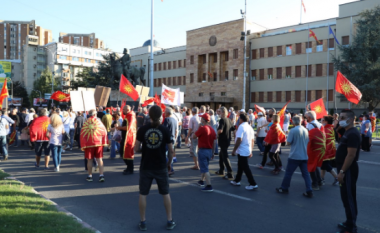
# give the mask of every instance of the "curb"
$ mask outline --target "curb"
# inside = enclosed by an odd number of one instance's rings
[[[46,197],[42,194],[38,192],[32,187],[32,191],[36,194],[43,198],[55,206],[59,212],[62,212],[69,216],[73,217],[75,219],[85,228],[95,231],[95,233],[101,233],[100,231],[91,226],[87,223],[82,220],[75,215],[65,209]],[[19,182],[23,184],[25,184],[25,183],[15,178],[16,177],[5,177],[4,180],[14,180]]]

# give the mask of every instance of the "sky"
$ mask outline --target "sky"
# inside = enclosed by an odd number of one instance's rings
[[[1,3],[2,11],[0,20],[18,20],[23,21],[36,20],[36,24],[44,28],[52,30],[54,41],[58,41],[59,32],[76,33],[81,33],[85,34],[94,32],[97,38],[103,40],[107,47],[117,52],[122,52],[123,48],[133,48],[140,47],[146,40],[150,39],[151,21],[151,0],[67,0],[63,1],[41,0],[12,0]],[[186,45],[186,31],[206,26],[234,20],[241,18],[240,8],[244,10],[244,0],[162,0],[154,0],[154,32],[155,38],[163,48],[168,48]],[[299,24],[300,22],[301,0],[247,0],[247,19],[267,28],[275,28]],[[302,23],[337,17],[339,13],[339,4],[357,1],[358,0],[303,0],[306,8],[306,13],[302,13]]]

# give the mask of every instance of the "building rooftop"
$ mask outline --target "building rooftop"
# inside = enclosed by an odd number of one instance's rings
[[[151,44],[151,40],[147,40],[147,42],[146,40],[142,46],[143,47],[150,46]],[[161,47],[157,40],[154,40],[153,45],[155,47]]]

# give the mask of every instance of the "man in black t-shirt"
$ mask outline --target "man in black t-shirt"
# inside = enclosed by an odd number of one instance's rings
[[[215,174],[219,175],[223,175],[224,180],[225,179],[230,179],[234,178],[232,174],[232,169],[230,161],[228,155],[228,148],[230,144],[231,138],[231,131],[235,129],[234,128],[230,119],[226,117],[228,113],[227,109],[225,107],[221,107],[220,110],[221,114],[221,118],[219,121],[219,126],[217,131],[218,137],[218,145],[219,145],[221,149],[219,155],[219,171],[215,172]],[[227,173],[228,174],[224,176],[224,167],[226,167]]]
[[[149,115],[151,119],[151,123],[140,128],[137,133],[136,143],[134,148],[135,152],[140,151],[140,147],[142,143],[142,154],[140,168],[140,177],[139,184],[140,196],[139,200],[140,218],[140,225],[139,223],[140,230],[147,230],[145,215],[146,209],[146,198],[149,193],[153,179],[155,179],[158,187],[159,193],[163,195],[164,203],[167,215],[167,229],[172,230],[176,225],[172,218],[171,201],[169,191],[168,170],[170,170],[174,151],[173,148],[173,139],[167,127],[160,124],[161,123],[162,111],[160,107],[155,105],[149,109]],[[168,148],[168,158],[166,158],[166,148]]]
[[[339,145],[336,152],[336,157],[335,159],[338,172],[339,170],[338,179],[340,186],[341,199],[345,209],[346,217],[346,221],[337,225],[343,230],[340,232],[349,233],[357,233],[356,221],[358,212],[357,210],[356,189],[356,184],[358,177],[358,173],[359,171],[357,162],[359,158],[361,139],[359,131],[354,126],[355,113],[350,110],[343,110],[339,117],[339,125],[345,129],[345,134],[341,137]]]
[[[147,114],[147,110],[145,106],[143,109],[142,107],[142,110],[138,112],[138,113],[136,117],[137,125],[137,129],[138,129],[144,125],[144,121],[146,117]],[[139,111],[141,109],[141,107],[139,107]]]

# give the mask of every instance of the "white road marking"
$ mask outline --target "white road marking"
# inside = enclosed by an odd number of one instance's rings
[[[214,189],[214,193],[222,194],[223,195],[228,196],[242,200],[255,202],[258,203],[262,204],[262,203],[253,199],[244,197],[242,196],[237,195],[222,191]],[[168,179],[170,180],[179,183],[185,184],[191,186],[200,188],[199,187],[199,186],[195,184],[191,183],[176,179],[170,178]],[[249,192],[248,190],[247,192]]]
[[[380,163],[376,162],[369,161],[359,160],[358,159],[358,163],[362,163],[376,165],[380,165]]]
[[[249,164],[249,166],[257,168],[259,167],[256,165]],[[267,169],[272,170],[274,169],[270,167],[263,167],[263,169]],[[299,174],[303,174],[300,172],[295,171],[294,173]],[[232,162],[230,163],[237,164],[237,162],[236,162]],[[284,169],[281,171],[286,171]]]

